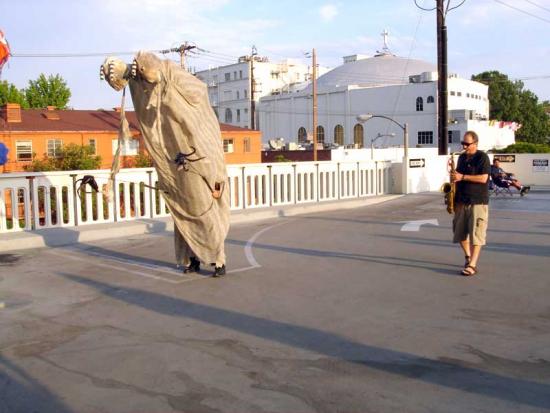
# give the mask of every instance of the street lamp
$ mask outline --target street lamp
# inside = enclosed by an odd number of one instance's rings
[[[381,118],[386,119],[392,122],[398,126],[403,130],[404,148],[404,157],[407,158],[408,156],[408,126],[407,122],[402,125],[393,119],[389,117],[382,115],[375,115],[370,113],[368,114],[363,114],[356,117],[357,121],[363,124],[364,123],[373,118]]]
[[[374,149],[374,145],[373,147],[374,142],[380,138],[385,137],[395,137],[395,133],[385,134],[378,133],[376,137],[371,139],[371,160],[375,159],[374,158],[373,155]]]
[[[407,166],[408,158],[408,126],[407,122],[402,125],[393,119],[389,117],[382,115],[374,115],[369,113],[356,116],[357,121],[363,124],[373,118],[382,118],[388,120],[392,122],[398,126],[403,130],[404,150],[404,154],[402,166],[402,192],[406,194],[408,193],[408,164]],[[372,157],[372,151],[371,154]]]

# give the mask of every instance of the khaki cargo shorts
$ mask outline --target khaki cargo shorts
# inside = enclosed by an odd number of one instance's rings
[[[464,241],[470,237],[470,242],[474,245],[482,246],[486,244],[486,235],[488,223],[488,205],[474,205],[456,204],[455,213],[453,221],[453,231],[454,233],[453,242],[456,243]]]

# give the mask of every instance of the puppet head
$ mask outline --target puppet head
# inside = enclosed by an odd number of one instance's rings
[[[103,64],[100,68],[100,77],[108,82],[111,87],[118,91],[122,89],[127,85],[129,76],[130,70],[128,66],[125,62],[118,58],[112,56],[107,58],[106,58]]]

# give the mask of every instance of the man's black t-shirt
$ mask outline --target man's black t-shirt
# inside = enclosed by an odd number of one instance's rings
[[[470,204],[488,204],[489,200],[488,183],[482,184],[466,181],[460,181],[456,183],[456,188],[455,201],[459,203]],[[456,169],[459,173],[467,175],[475,175],[490,174],[491,170],[491,165],[490,160],[486,153],[478,150],[475,154],[469,157],[465,153],[459,156]]]

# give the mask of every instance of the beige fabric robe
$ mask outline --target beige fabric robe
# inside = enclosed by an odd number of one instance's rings
[[[229,228],[229,191],[227,185],[227,175],[219,123],[209,103],[206,84],[171,61],[161,60],[151,53],[141,52],[135,58],[137,75],[128,81],[135,110],[148,153],[152,156],[158,175],[158,186],[162,192],[175,223],[175,238],[176,260],[179,265],[188,265],[190,256],[194,255],[203,263],[215,263],[218,267],[225,264],[224,242]],[[178,168],[174,161],[178,153],[190,154],[195,148],[196,152],[188,157],[189,160],[204,158],[195,162],[189,162],[186,168]],[[217,200],[211,192],[220,185],[221,195]]]

